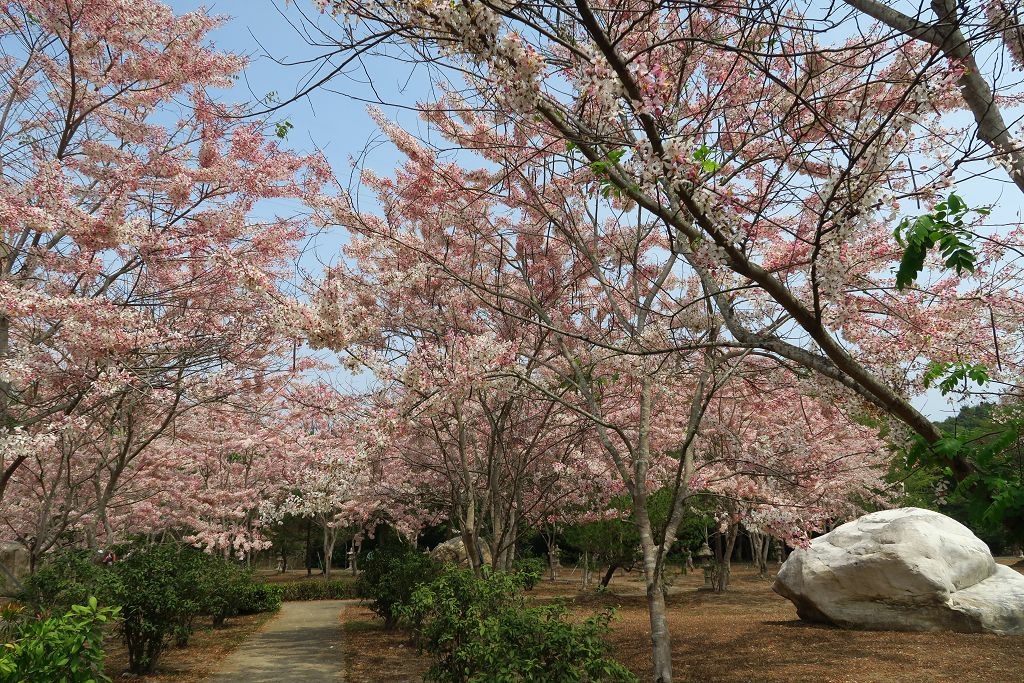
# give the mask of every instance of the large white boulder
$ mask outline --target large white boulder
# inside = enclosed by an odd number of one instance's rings
[[[461,537],[454,537],[436,546],[430,553],[430,557],[436,561],[446,563],[464,566],[469,566],[469,558],[464,541]],[[481,538],[480,543],[480,552],[482,556],[482,562],[485,564],[491,564],[491,553],[485,542]]]
[[[848,628],[887,630],[980,632],[1024,635],[1024,575],[995,562],[986,544],[960,523],[940,513],[917,508],[904,508],[867,514],[811,541],[810,548],[795,550],[781,568],[772,589],[795,604],[800,618]]]

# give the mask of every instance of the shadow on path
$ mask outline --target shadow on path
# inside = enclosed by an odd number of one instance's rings
[[[205,680],[213,683],[327,683],[343,681],[340,612],[347,601],[332,600],[328,601],[284,602],[280,612],[258,632],[227,657],[215,673]]]

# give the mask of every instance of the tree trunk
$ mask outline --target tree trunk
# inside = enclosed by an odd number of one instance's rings
[[[311,520],[307,519],[306,524],[305,552],[304,561],[307,572],[307,577],[311,576],[312,571],[311,554]]]
[[[599,585],[603,588],[607,588],[610,582],[619,566],[618,564],[611,564],[606,571]]]
[[[735,545],[736,540],[738,536],[739,524],[730,524],[725,533],[724,548],[721,543],[715,545],[722,548],[722,553],[719,560],[718,572],[716,579],[715,592],[724,592],[728,588],[731,571],[731,558]]]
[[[337,529],[331,526],[330,523],[325,521],[323,525],[323,542],[324,564],[324,573],[325,581],[329,581],[331,577],[332,561],[332,557],[337,534]]]
[[[768,558],[771,546],[771,537],[757,532],[748,531],[750,542],[753,561],[757,569],[760,578],[767,578],[768,572]]]
[[[763,538],[761,551],[757,559],[758,566],[765,579],[768,577],[768,565],[769,555],[773,539],[765,535]]]
[[[659,563],[659,546],[655,543],[644,495],[634,495],[634,515],[640,535],[651,633],[653,666],[653,682],[658,683],[672,683],[671,641],[666,612],[665,595],[662,572]]]
[[[654,670],[653,675],[654,683],[672,683],[671,643],[666,614],[664,587],[658,577],[653,581],[648,581],[647,592],[647,598],[651,630],[652,650]]]
[[[352,549],[351,572],[354,577],[358,574],[358,556],[361,549],[361,534],[357,534],[357,536],[353,538],[352,545]]]
[[[549,571],[549,580],[553,582],[556,580],[556,573],[559,563],[559,554],[555,539],[555,534],[553,528],[549,534],[545,532],[544,536],[547,548]]]

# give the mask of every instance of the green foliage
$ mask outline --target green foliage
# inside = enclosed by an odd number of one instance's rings
[[[398,609],[403,622],[414,627],[418,646],[433,657],[434,662],[424,678],[428,680],[450,683],[477,682],[549,682],[631,681],[635,679],[627,669],[609,657],[605,638],[611,615],[606,613],[576,625],[565,620],[566,609],[559,605],[527,607],[519,593],[523,586],[523,576],[517,573],[488,573],[481,579],[466,570],[448,567],[432,582],[421,585],[413,591],[410,601]]]
[[[938,383],[941,392],[944,396],[952,391],[961,383],[965,383],[968,379],[979,385],[983,385],[989,380],[988,368],[980,364],[933,362],[928,367],[923,376],[923,383],[926,388],[931,387],[936,381],[942,379]]]
[[[595,175],[607,175],[614,167],[625,155],[625,149],[612,149],[607,154],[606,160],[601,160],[595,161],[590,164],[591,169]]]
[[[0,642],[7,642],[15,640],[17,632],[21,625],[30,615],[29,611],[20,603],[11,601],[0,604]]]
[[[280,607],[285,593],[285,587],[281,585],[250,582],[249,584],[244,586],[239,597],[237,613],[242,615],[255,614],[265,612],[277,611]]]
[[[608,518],[582,524],[567,526],[562,533],[568,548],[581,553],[586,551],[592,560],[609,566],[614,565],[627,568],[633,566],[639,559],[640,538],[635,524],[631,518],[631,503],[628,496],[621,496],[610,501]],[[668,517],[671,492],[667,487],[652,493],[648,501],[648,512],[657,537],[656,541],[660,542],[661,532]]]
[[[227,618],[239,614],[243,600],[247,598],[254,585],[250,571],[236,563],[221,557],[211,556],[202,556],[199,560],[199,566],[194,569],[200,597],[202,611],[210,615],[215,626],[222,625]]]
[[[86,550],[65,552],[51,557],[33,574],[24,581],[20,600],[40,610],[67,610],[73,605],[86,604],[90,596],[97,596],[104,604],[108,604],[106,583],[109,573],[104,566],[95,561],[95,553]]]
[[[593,562],[624,567],[632,567],[638,559],[638,551],[640,540],[635,524],[629,519],[611,518],[566,527],[563,534],[567,547],[581,554],[586,552]]]
[[[987,206],[971,210],[957,194],[951,193],[947,200],[936,205],[932,213],[913,218],[904,218],[894,231],[894,236],[904,250],[896,276],[896,284],[899,289],[904,289],[914,281],[923,269],[927,252],[938,245],[945,267],[955,269],[958,275],[974,270],[976,259],[971,242],[972,236],[964,228],[964,220],[971,211],[980,215],[987,215],[991,212]]]
[[[0,683],[44,682],[85,683],[110,680],[103,672],[105,655],[102,648],[103,626],[117,617],[119,609],[106,607],[100,608],[95,597],[89,597],[84,605],[73,605],[64,615],[20,621],[14,641],[6,644],[0,656]]]
[[[599,183],[601,195],[606,198],[614,196],[618,198],[623,197],[623,190],[611,179],[610,174],[616,165],[620,163],[626,153],[625,149],[618,148],[609,150],[605,159],[591,162],[590,167],[592,171],[597,178]],[[638,189],[638,186],[633,185],[629,188],[634,190]],[[574,145],[570,150],[575,149]]]
[[[439,571],[438,565],[426,555],[409,546],[400,546],[378,549],[365,561],[357,589],[359,596],[371,600],[370,609],[385,620],[385,628],[392,628],[397,624],[399,607],[408,603],[415,589],[422,583],[430,581]]]
[[[967,523],[986,540],[997,546],[1024,542],[1024,451],[1020,436],[1024,431],[1024,417],[1019,406],[995,406],[991,404],[965,409],[959,417],[940,424],[947,436],[930,445],[920,438],[916,439],[905,455],[906,469],[934,482],[950,481],[948,494],[935,499],[933,506]],[[959,457],[971,462],[972,472],[953,483],[951,464],[953,459]]]
[[[283,121],[275,123],[275,135],[280,139],[287,139],[289,132],[295,127],[289,120],[283,120]]]
[[[85,603],[90,596],[97,596],[102,604],[117,605],[121,612],[120,631],[128,650],[129,666],[134,673],[150,673],[169,641],[174,640],[180,647],[188,644],[196,617],[209,614],[216,626],[232,615],[276,610],[280,605],[283,588],[253,583],[251,572],[233,561],[204,553],[194,548],[170,544],[137,546],[125,554],[122,560],[108,567],[95,562],[91,552],[73,551],[53,556],[31,577],[24,582],[23,600],[40,610],[67,609],[77,602]]]
[[[347,599],[357,597],[356,583],[350,580],[333,580],[329,581],[317,580],[302,581],[277,584],[282,590],[282,600],[287,601],[307,601],[314,600]]]
[[[548,568],[548,562],[544,559],[536,557],[521,557],[514,562],[514,571],[520,575],[525,590],[532,590],[544,575]]]
[[[193,549],[170,545],[154,545],[135,548],[114,566],[114,602],[122,607],[121,633],[128,651],[129,667],[132,673],[151,673],[172,635],[179,644],[187,644],[193,620],[202,610],[202,587],[199,581],[202,553]]]
[[[694,160],[700,163],[702,172],[712,174],[716,172],[721,168],[721,164],[715,159],[715,151],[706,145],[702,145],[696,150],[693,155]]]

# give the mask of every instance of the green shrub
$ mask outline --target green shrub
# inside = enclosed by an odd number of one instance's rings
[[[19,621],[14,642],[8,643],[0,658],[0,683],[15,683],[51,681],[66,683],[82,683],[111,680],[103,674],[105,654],[102,648],[103,626],[117,616],[118,608],[100,608],[95,597],[88,597],[85,605],[74,605],[62,616]]]
[[[366,560],[363,573],[358,583],[358,596],[371,600],[370,609],[385,620],[385,628],[393,628],[397,623],[398,609],[409,602],[414,591],[420,584],[431,581],[440,572],[440,567],[426,555],[406,546],[396,548],[378,549]]]
[[[414,628],[418,647],[432,656],[434,662],[426,675],[427,680],[449,683],[517,682],[526,683],[574,683],[635,681],[635,677],[624,667],[609,656],[605,639],[611,615],[606,613],[591,618],[580,624],[567,623],[565,608],[559,605],[527,607],[519,592],[523,586],[522,574],[488,574],[482,580],[465,570],[449,568],[433,581],[415,588],[408,604],[399,607],[398,612],[403,622]]]
[[[317,580],[302,581],[277,584],[282,590],[282,600],[287,601],[301,601],[339,599],[347,599],[357,597],[356,584],[348,580],[333,580],[329,581]]]
[[[135,548],[111,568],[114,585],[113,602],[121,606],[121,633],[128,651],[129,667],[132,673],[151,673],[172,635],[178,643],[187,643],[194,618],[202,613],[203,601],[202,585],[199,579],[203,566],[202,554],[194,549],[171,545],[154,545]]]
[[[31,617],[31,613],[20,603],[11,601],[0,604],[0,643],[12,642],[17,639],[17,633],[23,623]]]
[[[274,611],[280,608],[285,590],[281,585],[251,582],[242,589],[238,605],[238,613],[243,615]]]
[[[201,595],[201,603],[203,612],[210,615],[214,626],[222,625],[228,617],[234,616],[240,613],[241,604],[254,584],[251,571],[225,558],[214,556],[204,556],[200,566],[195,569]]]
[[[23,589],[20,597],[22,601],[38,610],[51,610],[66,611],[73,605],[81,605],[86,604],[90,596],[96,596],[103,604],[110,604],[107,593],[109,592],[108,579],[110,573],[108,568],[94,561],[94,553],[90,551],[68,551],[48,557],[45,563],[23,582]]]
[[[195,619],[201,615],[209,615],[216,626],[231,616],[279,609],[283,588],[254,583],[251,572],[231,560],[207,554],[190,547],[168,544],[135,547],[125,554],[122,560],[108,567],[95,563],[90,552],[71,552],[54,556],[24,583],[23,600],[38,610],[66,609],[95,595],[104,604],[118,605],[121,609],[121,634],[128,649],[129,666],[133,673],[150,673],[170,639],[180,646],[186,646],[191,636]]]
[[[514,565],[515,571],[521,575],[523,582],[524,590],[532,590],[536,584],[540,581],[548,569],[548,565],[546,561],[540,558],[534,557],[524,557],[517,560]]]

